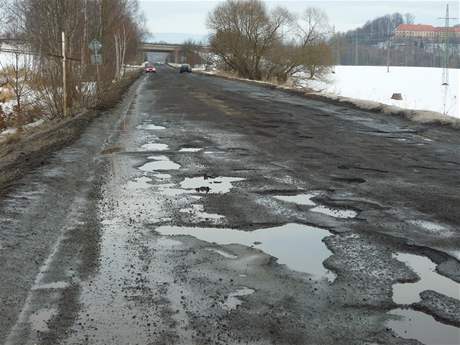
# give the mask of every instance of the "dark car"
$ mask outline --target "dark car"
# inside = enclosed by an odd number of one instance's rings
[[[191,73],[192,71],[192,69],[190,65],[188,64],[184,64],[182,65],[181,66],[179,72],[181,73],[188,72],[186,73]]]

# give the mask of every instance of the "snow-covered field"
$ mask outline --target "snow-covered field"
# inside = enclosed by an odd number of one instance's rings
[[[460,69],[449,69],[449,87],[442,86],[442,68],[416,67],[390,67],[390,73],[385,66],[336,66],[335,73],[331,73],[327,78],[329,82],[317,81],[307,81],[307,86],[324,94],[347,97],[356,99],[374,101],[407,109],[426,110],[442,113],[446,113],[450,116],[460,118],[459,87]],[[391,100],[392,93],[401,93],[403,100]]]

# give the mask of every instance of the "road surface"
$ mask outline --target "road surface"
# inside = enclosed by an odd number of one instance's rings
[[[459,339],[460,223],[460,138],[458,131],[445,127],[415,124],[401,118],[357,110],[344,105],[335,105],[256,85],[196,74],[183,74],[164,66],[156,74],[146,75],[134,84],[120,105],[96,119],[76,143],[52,155],[42,166],[22,178],[0,202],[0,343],[28,345],[37,344],[377,344],[457,343]]]

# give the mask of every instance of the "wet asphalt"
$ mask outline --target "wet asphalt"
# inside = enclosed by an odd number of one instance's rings
[[[117,107],[96,119],[76,143],[51,155],[44,165],[23,177],[0,201],[0,344],[319,344],[460,344],[460,290],[456,289],[460,280],[460,138],[456,129],[414,123],[401,118],[335,105],[252,84],[197,74],[183,74],[164,66],[137,81]],[[450,291],[436,290],[437,280],[449,279]],[[392,291],[402,285],[410,290],[400,294],[396,303]],[[416,258],[406,265],[401,257]],[[423,270],[429,263],[437,272]]]

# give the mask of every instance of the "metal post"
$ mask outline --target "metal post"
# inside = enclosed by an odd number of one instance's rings
[[[66,49],[65,38],[65,34],[66,33],[62,32],[62,58],[63,78],[63,111],[64,117],[67,117],[67,80],[66,61]]]

